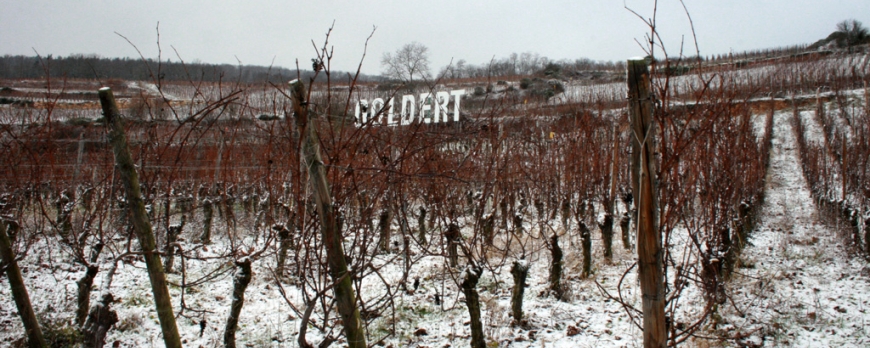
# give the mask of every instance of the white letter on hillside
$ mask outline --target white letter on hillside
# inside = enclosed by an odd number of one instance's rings
[[[441,121],[445,122],[449,122],[447,109],[450,97],[449,93],[445,92],[437,92],[434,104],[434,118],[436,123]],[[443,113],[443,117],[439,116]]]
[[[387,101],[388,115],[388,123],[395,123],[394,118],[394,108],[393,110],[394,99],[390,97]]]
[[[357,104],[356,102],[355,111],[355,117],[361,124],[365,124],[368,120],[368,104],[366,100],[360,100]],[[361,113],[361,108],[362,110],[362,116]]]
[[[375,118],[376,117],[375,121],[382,124],[386,124],[381,120],[383,120],[382,109],[383,111],[384,102],[382,98],[377,98],[372,101],[370,108],[370,113],[371,117]]]
[[[415,115],[416,103],[415,99],[413,95],[403,95],[402,100],[401,116],[402,124],[410,124],[414,121]],[[407,108],[408,104],[410,104],[410,109]]]
[[[420,115],[424,123],[428,124],[433,122],[431,112],[426,112],[432,110],[431,101],[432,103],[432,97],[431,93],[422,93],[420,95],[421,111]],[[437,118],[433,121],[437,123]]]
[[[455,90],[450,92],[450,95],[454,96],[454,121],[459,121],[460,119],[460,96],[464,95],[465,94],[465,90]]]

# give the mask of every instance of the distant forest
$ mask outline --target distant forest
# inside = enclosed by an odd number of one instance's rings
[[[167,81],[241,82],[245,83],[270,82],[277,83],[284,82],[297,77],[297,70],[280,67],[269,67],[245,65],[194,63],[171,61],[162,61],[125,58],[103,58],[96,55],[71,55],[66,57],[7,55],[0,57],[0,79],[40,79],[48,76],[52,78],[93,79],[153,80],[157,78]],[[343,82],[354,76],[345,72],[332,71],[332,79],[336,82]],[[315,74],[312,70],[300,70],[299,74],[306,80]],[[373,77],[360,75],[360,80],[373,80]],[[317,80],[325,80],[325,75],[321,73]]]
[[[57,56],[36,56],[8,55],[0,56],[0,79],[44,79],[47,75],[54,79],[86,79],[105,80],[110,79],[139,80],[187,81],[259,83],[265,82],[280,83],[297,78],[297,69],[248,65],[212,64],[199,62],[157,61],[152,59],[106,58],[93,54],[76,54],[65,57]],[[520,54],[514,53],[509,56],[482,64],[469,64],[463,59],[441,68],[437,76],[450,79],[493,77],[540,76],[563,79],[588,79],[606,72],[624,74],[624,62],[594,61],[589,58],[552,60],[534,53],[526,52]],[[669,59],[680,64],[699,61],[710,64],[796,55],[809,51],[814,52],[833,39],[828,38],[810,46],[801,45],[699,57],[674,57]],[[355,72],[332,71],[332,83],[345,83],[351,80]],[[299,74],[306,82],[313,74],[312,62],[301,62]],[[385,76],[360,74],[358,82],[381,82],[390,80]],[[327,79],[324,73],[317,75],[317,81],[322,82]]]

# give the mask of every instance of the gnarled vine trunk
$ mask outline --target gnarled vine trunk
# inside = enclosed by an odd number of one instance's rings
[[[486,345],[481,318],[480,307],[480,301],[476,286],[483,271],[479,268],[469,266],[465,272],[465,276],[461,285],[462,290],[466,298],[466,304],[469,311],[471,332],[472,332],[471,343],[471,348],[486,348]]]
[[[511,303],[512,317],[513,315],[515,325],[523,326],[523,317],[522,304],[526,280],[529,270],[529,263],[525,260],[522,259],[514,262],[510,271],[514,280],[514,285],[512,291]]]
[[[228,348],[236,348],[236,342],[235,334],[237,330],[239,318],[244,302],[244,293],[252,278],[251,260],[246,257],[235,262],[237,269],[233,279],[233,286],[232,301],[230,309],[230,313],[226,325],[224,335],[224,345]]]

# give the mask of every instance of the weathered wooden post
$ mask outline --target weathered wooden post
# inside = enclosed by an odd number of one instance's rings
[[[181,343],[173,311],[162,264],[159,255],[155,252],[156,244],[151,224],[146,213],[142,197],[137,173],[129,149],[120,114],[111,89],[103,86],[99,91],[99,96],[103,112],[109,132],[109,140],[112,146],[116,165],[126,192],[127,206],[130,211],[129,217],[138,238],[145,261],[152,287],[152,292],[163,335],[164,343],[167,348],[181,348]]]
[[[296,124],[302,139],[302,147],[303,165],[307,168],[309,179],[321,224],[321,234],[327,254],[327,261],[331,278],[335,282],[334,291],[336,305],[344,326],[347,343],[350,348],[367,348],[365,333],[361,319],[344,252],[343,239],[340,232],[337,228],[336,219],[325,168],[319,150],[319,142],[315,124],[309,118],[309,111],[303,83],[298,80],[293,80],[290,85]]]
[[[36,348],[41,348],[47,346],[42,332],[32,307],[31,302],[13,251],[10,238],[7,234],[6,227],[6,222],[0,219],[0,257],[2,257],[2,263],[5,264],[6,272],[15,304],[24,326],[29,347]]]
[[[83,158],[85,141],[84,140],[84,133],[81,133],[79,137],[78,147],[77,152],[77,158],[74,170],[73,178],[73,182],[79,182],[78,179]]]
[[[653,117],[653,102],[650,90],[650,74],[645,59],[630,59],[627,64],[628,74],[627,78],[630,116],[632,129],[632,159],[631,166],[632,186],[637,202],[638,215],[637,220],[637,242],[639,274],[642,296],[643,325],[644,348],[664,348],[667,344],[667,336],[665,316],[665,298],[663,282],[663,257],[661,231],[657,229],[656,202],[656,187],[653,145],[654,130]]]
[[[847,181],[846,179],[847,171],[846,167],[847,163],[847,140],[845,132],[840,135],[841,143],[841,150],[840,167],[841,191],[841,200],[846,201],[847,193]]]
[[[614,225],[615,219],[614,215],[616,202],[617,190],[618,163],[619,161],[618,128],[615,124],[613,127],[611,144],[612,148],[611,160],[611,164],[609,169],[610,175],[609,191],[605,199],[604,205],[605,213],[603,222],[599,224],[602,235],[602,241],[604,248],[604,256],[608,262],[612,260],[612,246]]]

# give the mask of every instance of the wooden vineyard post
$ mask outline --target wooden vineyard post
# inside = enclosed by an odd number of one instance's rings
[[[139,181],[129,149],[120,114],[111,89],[103,86],[99,91],[100,102],[109,132],[109,140],[114,152],[115,162],[126,192],[126,197],[130,211],[130,220],[137,235],[144,257],[152,288],[152,292],[166,348],[178,348],[182,347],[171,303],[171,298],[168,290],[162,263],[159,254],[155,252],[156,246],[155,238],[145,208],[140,189]]]
[[[637,241],[639,276],[642,295],[643,329],[644,348],[664,347],[668,344],[664,309],[665,301],[663,278],[663,256],[661,231],[658,230],[656,220],[656,186],[653,147],[654,130],[653,119],[653,104],[650,89],[650,76],[646,61],[642,59],[633,59],[628,61],[628,89],[632,144],[632,160],[631,167],[632,185],[637,201]]]
[[[343,248],[343,239],[337,227],[336,218],[326,174],[319,150],[319,141],[315,126],[309,118],[309,112],[303,82],[295,80],[290,83],[291,93],[296,121],[296,125],[302,138],[302,149],[303,163],[307,169],[312,190],[321,224],[321,234],[327,254],[327,259],[330,275],[335,284],[334,289],[336,305],[344,326],[347,343],[350,348],[367,348],[365,333],[362,323]]]
[[[847,193],[846,167],[847,153],[847,140],[845,132],[840,136],[841,142],[841,155],[840,168],[841,190],[841,200],[846,201]]]
[[[29,347],[35,347],[39,348],[47,346],[42,332],[32,307],[29,295],[26,288],[12,248],[12,243],[6,231],[6,222],[0,219],[0,263],[5,265],[7,275],[13,298],[25,329]]]
[[[604,255],[608,262],[612,261],[612,247],[614,224],[615,218],[614,216],[616,200],[616,191],[618,171],[618,127],[614,124],[611,144],[612,148],[611,163],[609,170],[610,176],[609,190],[604,203],[605,213],[603,223],[599,224],[601,228],[602,236],[604,247]]]

